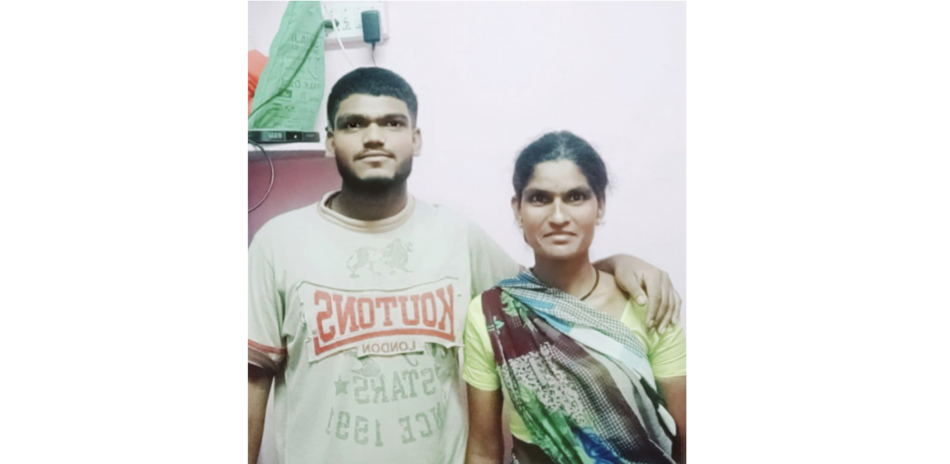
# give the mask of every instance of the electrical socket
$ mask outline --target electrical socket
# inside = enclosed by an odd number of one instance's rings
[[[380,43],[385,42],[389,37],[388,24],[388,3],[383,1],[359,2],[351,2],[335,1],[333,2],[321,2],[332,15],[324,13],[324,20],[336,19],[338,26],[334,29],[326,29],[324,35],[326,49],[340,49],[337,39],[338,34],[345,47],[363,43],[363,37],[361,13],[366,10],[379,10],[380,26]]]

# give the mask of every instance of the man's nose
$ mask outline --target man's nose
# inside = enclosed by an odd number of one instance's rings
[[[375,123],[371,123],[364,132],[364,145],[373,146],[380,146],[384,145],[385,141],[383,132],[379,125]]]

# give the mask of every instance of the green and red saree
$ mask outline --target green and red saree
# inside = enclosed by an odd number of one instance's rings
[[[672,463],[672,439],[675,435],[675,425],[658,393],[644,345],[636,335],[619,321],[590,306],[573,296],[543,284],[528,270],[515,277],[502,281],[498,286],[482,294],[482,305],[500,378],[514,408],[524,421],[533,442],[554,463]],[[513,462],[522,462],[529,456],[540,453],[519,453],[517,447],[527,445],[517,441]]]

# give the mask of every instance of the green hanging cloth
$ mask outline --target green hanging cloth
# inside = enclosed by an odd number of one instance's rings
[[[324,47],[323,20],[320,2],[290,1],[283,16],[279,30],[271,44],[269,60],[262,74],[253,98],[251,114],[248,119],[248,130],[271,129],[305,131],[314,131],[324,92]]]

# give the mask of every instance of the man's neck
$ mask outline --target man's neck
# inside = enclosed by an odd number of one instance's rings
[[[405,208],[408,201],[408,192],[405,184],[380,192],[362,191],[353,189],[344,184],[340,193],[333,198],[330,206],[332,210],[342,215],[353,219],[365,221],[373,221],[385,219],[396,215]]]
[[[595,270],[586,253],[580,256],[568,259],[551,260],[535,256],[535,267],[531,270],[537,278],[548,285],[580,298],[589,292],[596,281]]]

